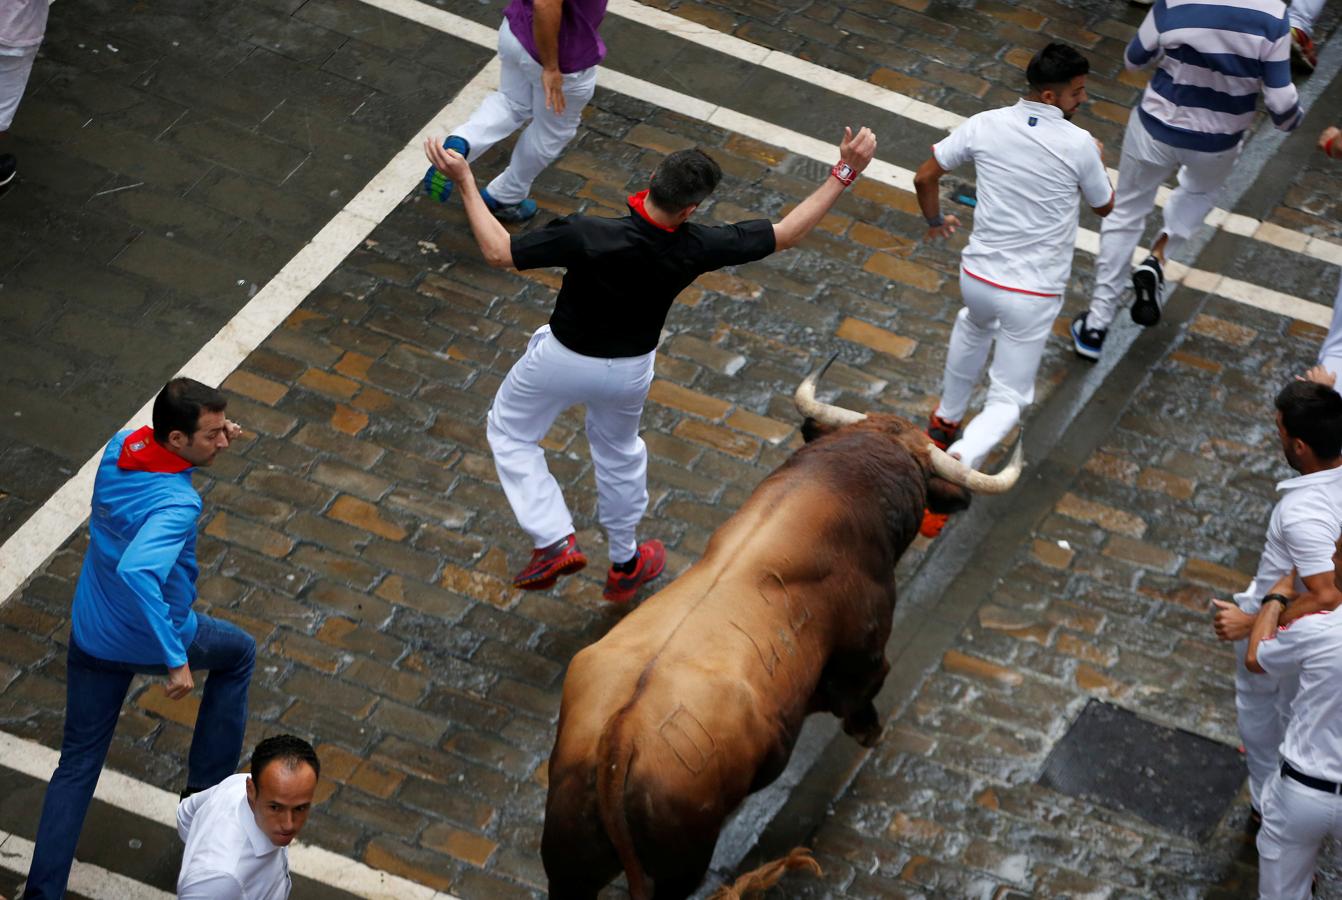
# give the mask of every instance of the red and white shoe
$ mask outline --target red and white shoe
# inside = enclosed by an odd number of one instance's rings
[[[574,533],[548,547],[534,549],[529,563],[513,579],[514,587],[525,590],[541,590],[551,588],[561,575],[573,574],[585,567],[588,559],[579,548]]]
[[[603,595],[606,600],[616,603],[626,603],[633,599],[642,585],[658,577],[664,570],[666,559],[666,549],[661,541],[653,539],[638,544],[637,562],[633,571],[629,573],[620,572],[613,567],[609,570]]]
[[[1294,26],[1291,30],[1291,61],[1296,68],[1307,75],[1315,70],[1317,63],[1317,48],[1311,37],[1300,28]]]

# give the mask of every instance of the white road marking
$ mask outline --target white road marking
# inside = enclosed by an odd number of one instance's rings
[[[174,895],[95,865],[76,861],[71,870],[68,885],[70,891],[97,900],[172,900]],[[22,837],[0,830],[0,868],[26,876],[31,865],[34,843]]]
[[[608,11],[641,24],[674,34],[688,41],[854,99],[894,114],[940,130],[949,131],[965,121],[966,117],[844,73],[834,71],[779,50],[766,48],[735,36],[633,0],[609,0]],[[1260,234],[1259,227],[1268,223],[1215,208],[1206,221],[1218,228],[1225,217],[1243,221],[1244,230],[1226,227],[1228,231],[1270,243],[1329,263],[1342,265],[1342,243],[1300,235],[1306,241],[1298,249]],[[1162,185],[1157,194],[1157,205],[1164,207],[1172,190]],[[1117,183],[1119,171],[1109,167],[1110,182]]]
[[[454,896],[379,870],[300,841],[289,847],[289,864],[291,872],[361,897],[379,900],[459,900]],[[96,799],[176,830],[177,795],[104,767],[95,792]],[[59,760],[59,752],[38,743],[0,732],[0,760],[7,767],[45,782],[49,780]],[[71,887],[81,893],[97,896],[71,883]],[[111,894],[108,899],[133,896],[129,894]],[[152,897],[166,896],[157,891]],[[28,862],[21,871],[26,873]]]

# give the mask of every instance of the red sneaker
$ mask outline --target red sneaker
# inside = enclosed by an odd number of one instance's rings
[[[949,519],[949,514],[939,514],[925,509],[919,531],[922,536],[929,538],[934,538],[939,535]]]
[[[926,432],[933,444],[943,451],[958,439],[961,428],[961,423],[947,421],[938,416],[934,410],[929,416],[929,422]]]
[[[641,586],[659,576],[665,568],[666,552],[663,543],[655,539],[639,543],[637,554],[637,563],[634,570],[627,574],[619,571],[612,567],[609,571],[603,595],[606,600],[616,603],[625,603],[632,600]]]
[[[1317,51],[1316,46],[1311,37],[1298,27],[1292,27],[1291,32],[1291,60],[1295,67],[1306,74],[1312,73],[1317,65]]]
[[[571,534],[551,547],[534,549],[529,563],[513,579],[514,587],[525,590],[538,590],[547,589],[555,584],[559,576],[573,574],[586,566],[587,558],[577,546],[575,534]]]

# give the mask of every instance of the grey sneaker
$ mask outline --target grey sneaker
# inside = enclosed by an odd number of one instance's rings
[[[515,223],[524,222],[535,216],[538,211],[538,205],[532,198],[526,198],[515,204],[501,204],[490,195],[487,190],[482,188],[480,193],[489,209],[499,221],[507,223]]]

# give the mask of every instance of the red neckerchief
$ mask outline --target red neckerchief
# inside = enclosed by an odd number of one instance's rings
[[[632,210],[647,222],[660,230],[671,233],[676,231],[677,227],[668,227],[659,223],[650,216],[646,210],[645,205],[649,191],[645,189],[628,197],[627,202]]]
[[[118,468],[125,470],[142,471],[161,473],[180,473],[192,467],[191,463],[163,447],[154,440],[152,426],[143,426],[125,438],[117,464]]]

